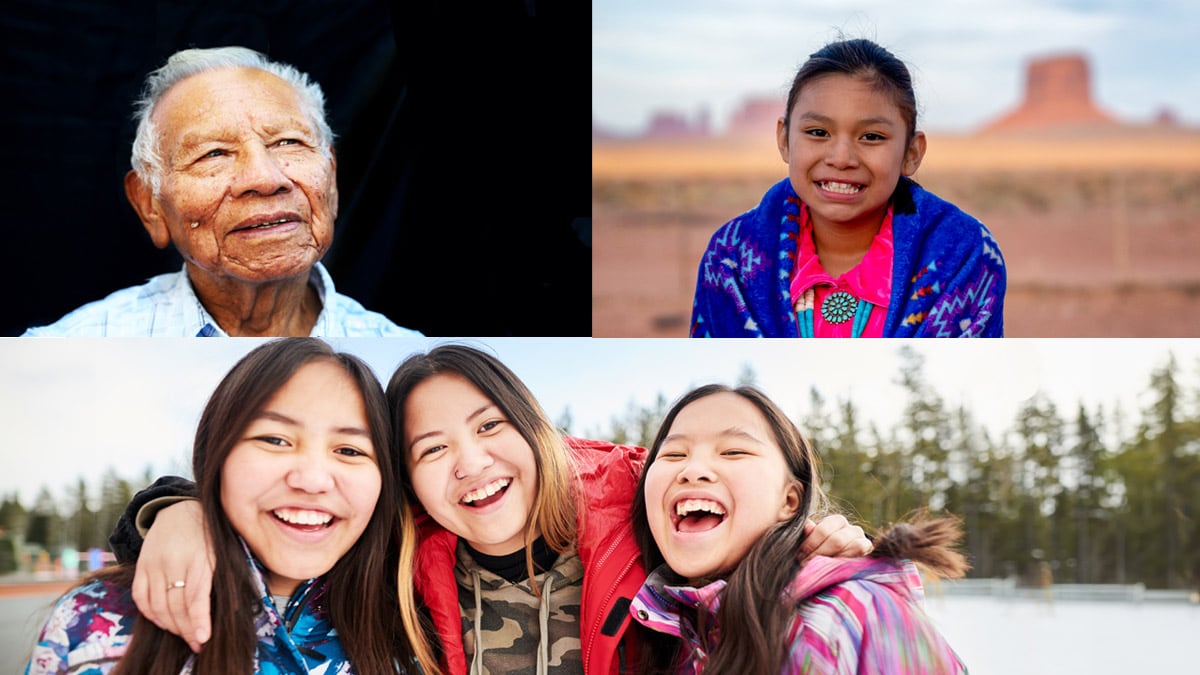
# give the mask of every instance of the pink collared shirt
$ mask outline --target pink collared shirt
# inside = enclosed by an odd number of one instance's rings
[[[813,317],[815,337],[851,337],[854,324],[853,318],[837,324],[826,322],[821,311],[822,304],[833,292],[844,291],[850,293],[857,300],[864,299],[874,305],[861,337],[882,337],[892,285],[893,244],[892,221],[892,209],[890,205],[878,232],[860,263],[837,278],[832,277],[823,267],[817,255],[807,205],[802,204],[800,211],[799,248],[795,272],[790,282],[790,294],[797,309],[806,290],[814,289]]]

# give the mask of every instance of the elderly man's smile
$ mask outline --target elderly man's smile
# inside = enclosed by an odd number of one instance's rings
[[[230,235],[237,235],[245,237],[252,237],[288,234],[305,225],[300,215],[293,212],[281,212],[253,216],[244,220],[229,232]]]

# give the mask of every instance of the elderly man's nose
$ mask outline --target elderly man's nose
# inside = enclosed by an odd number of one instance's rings
[[[292,183],[289,177],[284,173],[282,163],[272,155],[267,148],[251,148],[239,156],[235,187],[236,195],[255,193],[261,195],[271,195],[290,190]]]

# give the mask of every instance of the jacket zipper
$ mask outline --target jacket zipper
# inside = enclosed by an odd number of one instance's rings
[[[621,582],[636,561],[635,559],[628,560],[624,567],[616,577],[613,584],[609,588],[602,605],[605,608],[609,607],[611,599],[616,592]],[[605,552],[599,559],[596,565],[597,571],[605,564],[619,544],[625,539],[627,535],[623,534],[611,543]],[[597,622],[590,632],[586,645],[586,653],[590,655],[598,633],[603,622]]]

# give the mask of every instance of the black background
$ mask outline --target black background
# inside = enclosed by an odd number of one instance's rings
[[[78,306],[183,265],[174,249],[156,250],[123,193],[133,133],[132,106],[146,75],[181,48],[243,45],[305,71],[323,87],[338,158],[340,205],[333,246],[323,259],[339,291],[400,324],[431,336],[590,335],[590,3],[491,1],[470,4],[366,0],[236,2],[83,0],[54,2],[21,0],[0,11],[0,110],[10,143],[0,164],[3,307],[0,335],[18,335],[30,326],[51,323]]]

